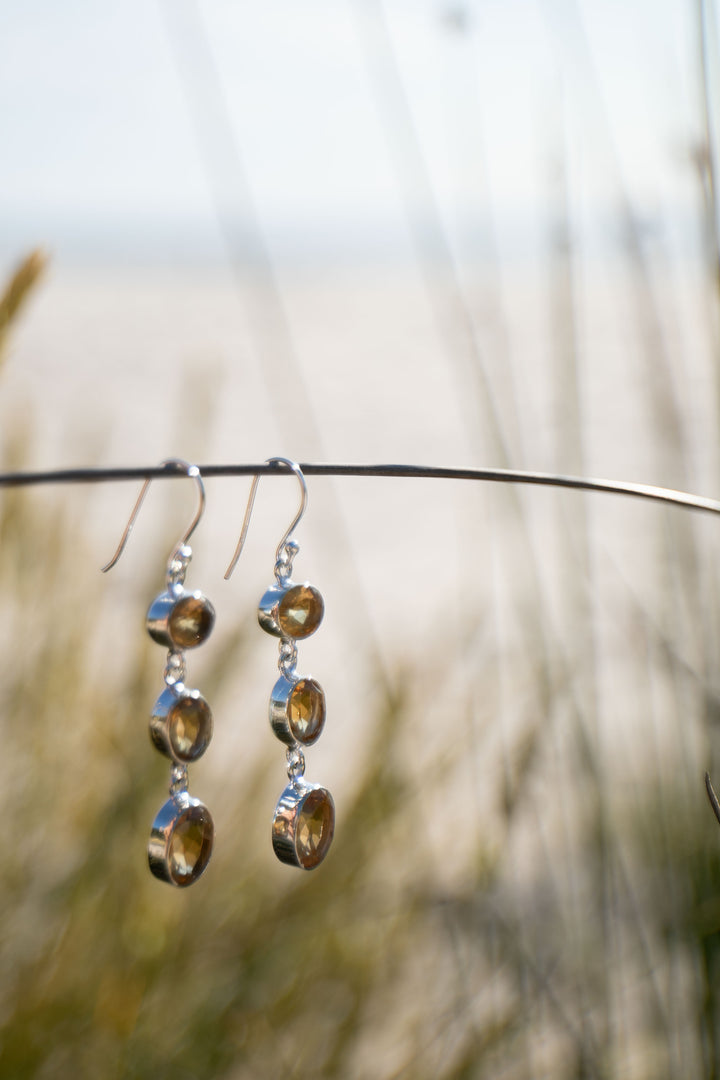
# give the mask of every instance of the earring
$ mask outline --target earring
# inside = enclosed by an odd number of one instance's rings
[[[179,459],[172,459],[161,464],[182,471],[197,484],[199,503],[194,519],[172,552],[167,567],[166,588],[151,604],[146,617],[146,627],[153,640],[169,649],[164,674],[165,688],[156,701],[150,719],[150,736],[155,747],[172,761],[169,798],[160,809],[153,823],[148,847],[149,866],[153,874],[161,880],[180,887],[191,885],[203,874],[211,855],[214,835],[213,820],[207,807],[188,793],[188,766],[204,753],[212,737],[213,721],[210,707],[199,691],[186,686],[185,651],[200,645],[209,637],[215,622],[215,611],[209,600],[199,591],[190,592],[183,587],[192,552],[188,542],[202,515],[205,504],[204,486],[198,468]],[[144,483],[116,553],[102,571],[107,572],[116,564],[124,549],[150,484],[149,478]]]
[[[301,503],[296,515],[277,548],[274,572],[276,581],[263,594],[258,607],[258,622],[266,632],[280,639],[278,668],[281,673],[270,695],[269,718],[274,735],[287,746],[288,782],[276,806],[272,824],[272,841],[274,852],[280,861],[307,870],[313,869],[323,861],[332,842],[335,818],[334,802],[327,788],[304,780],[305,760],[303,749],[314,744],[322,732],[326,714],[325,695],[319,683],[311,675],[299,675],[297,669],[297,642],[313,634],[319,628],[324,612],[324,603],[320,592],[308,582],[298,584],[291,581],[292,565],[300,546],[291,538],[307,506],[307,487],[300,466],[285,457],[268,458],[268,465],[283,465],[294,472],[301,486]],[[260,476],[254,476],[239,542],[225,577],[230,577],[244,545]]]

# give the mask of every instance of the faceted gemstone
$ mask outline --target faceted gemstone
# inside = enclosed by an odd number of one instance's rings
[[[296,741],[306,745],[313,743],[319,736],[324,724],[326,711],[324,694],[318,683],[310,678],[303,678],[295,684],[289,696],[287,711],[288,720],[291,732]]]
[[[322,788],[315,788],[302,801],[298,811],[295,834],[295,848],[301,867],[305,869],[311,869],[317,866],[325,857],[332,841],[334,830],[334,806],[328,792]]]
[[[181,649],[192,648],[204,642],[208,637],[213,627],[215,619],[214,608],[207,598],[198,593],[182,596],[174,606],[168,620],[168,630],[173,643]]]
[[[182,886],[191,884],[200,877],[207,865],[212,851],[213,841],[213,824],[207,809],[201,805],[191,805],[179,817],[173,828],[169,842],[167,860],[169,873],[174,884]]]
[[[321,594],[313,586],[306,584],[300,584],[292,587],[284,594],[279,604],[278,621],[283,636],[295,639],[300,639],[311,635],[319,626],[324,614],[324,604]]]
[[[207,702],[197,694],[185,694],[173,705],[168,714],[168,734],[172,750],[177,759],[188,762],[196,760],[203,754],[212,736],[212,714]]]

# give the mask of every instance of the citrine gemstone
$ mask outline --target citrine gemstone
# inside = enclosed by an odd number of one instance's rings
[[[198,759],[204,752],[212,736],[212,713],[206,701],[195,692],[181,697],[169,710],[167,724],[168,737],[175,758],[184,762],[190,762]]]
[[[213,606],[202,594],[196,593],[183,596],[176,602],[170,614],[168,622],[168,632],[175,646],[181,649],[192,648],[201,644],[207,639],[214,625],[215,613]]]
[[[176,885],[183,886],[191,884],[200,877],[207,865],[212,851],[214,830],[212,820],[206,808],[200,803],[188,807],[178,818],[173,828],[168,846],[167,865],[171,880]]]
[[[313,678],[303,678],[296,683],[290,693],[288,701],[287,713],[290,730],[295,740],[304,745],[310,745],[318,738],[324,725],[326,709],[325,702],[325,697],[321,687]]]
[[[278,623],[283,636],[295,639],[301,639],[309,636],[316,631],[322,620],[324,612],[324,603],[320,592],[308,583],[293,586],[287,590],[280,601],[278,611]]]
[[[301,868],[311,869],[320,864],[326,855],[332,842],[334,830],[334,804],[328,792],[322,788],[315,788],[302,800],[298,812],[295,833],[295,849]]]

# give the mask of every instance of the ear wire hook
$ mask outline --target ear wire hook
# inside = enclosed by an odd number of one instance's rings
[[[273,457],[266,460],[267,465],[284,465],[295,474],[301,487],[301,501],[295,516],[282,538],[276,550],[276,562],[280,562],[295,530],[305,512],[308,499],[308,494],[306,482],[300,466],[292,460],[282,457]],[[254,506],[258,486],[261,476],[256,474],[252,482],[240,535],[234,554],[224,576],[225,580],[230,579],[244,547]]]
[[[176,554],[189,540],[204,513],[206,499],[204,484],[198,467],[178,458],[162,460],[161,465],[168,468],[181,469],[186,473],[187,477],[195,480],[198,489],[199,499],[197,510],[193,519],[174,549],[170,562]],[[148,478],[144,483],[132,511],[117,549],[109,562],[101,568],[103,573],[107,572],[114,567],[120,558],[125,548],[152,480]]]

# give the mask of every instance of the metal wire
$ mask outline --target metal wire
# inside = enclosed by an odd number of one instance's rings
[[[671,489],[622,481],[503,469],[483,469],[406,465],[368,465],[301,463],[300,467],[304,475],[468,480],[486,482],[511,483],[564,488],[639,498],[720,515],[720,501]],[[0,487],[12,488],[56,484],[86,484],[186,477],[182,472],[172,473],[162,466],[128,468],[82,468],[45,471],[0,473]],[[251,476],[284,476],[285,472],[266,462],[261,464],[207,465],[197,466],[203,478]],[[706,772],[705,783],[711,807],[720,823],[720,803]]]
[[[630,482],[547,473],[497,469],[387,464],[364,465],[359,464],[299,463],[305,476],[387,477],[392,478],[462,480],[557,487],[633,497],[672,504],[699,511],[720,514],[720,501],[680,491]],[[184,472],[171,473],[161,466],[78,468],[40,471],[0,473],[0,487],[23,487],[56,484],[87,484],[155,479],[185,479]],[[203,479],[249,476],[285,476],[285,472],[264,462],[255,464],[198,465]]]

